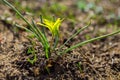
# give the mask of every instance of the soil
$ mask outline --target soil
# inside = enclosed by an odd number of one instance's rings
[[[27,37],[29,34],[25,31],[21,29],[16,28],[13,23],[19,23],[19,24],[27,27],[27,26],[21,19],[17,18],[16,17],[15,12],[13,11],[7,6],[2,3],[0,3],[0,80],[120,80],[120,36],[119,34],[89,43],[81,47],[79,47],[75,49],[60,56],[56,55],[57,50],[56,48],[56,52],[51,53],[52,56],[48,59],[45,58],[44,51],[40,43],[40,42],[35,39],[31,39],[36,43],[35,48],[37,57],[37,61],[33,64],[32,64],[26,59],[31,58],[32,58],[32,55],[27,54],[28,47],[32,46],[31,45],[30,41]],[[75,18],[75,20],[73,21],[69,19],[65,19],[61,26],[61,34],[62,38],[60,41],[58,48],[59,50],[59,46],[64,43],[65,40],[74,33],[80,28],[84,26],[91,20],[91,24],[88,29],[87,29],[83,31],[68,43],[63,49],[63,50],[73,45],[86,40],[87,39],[99,36],[103,34],[111,33],[112,32],[118,29],[119,29],[120,25],[120,20],[119,20],[115,17],[112,18],[107,15],[112,12],[116,15],[120,16],[120,1],[118,0],[113,1],[111,0],[102,0],[98,2],[96,1],[98,0],[89,0],[88,3],[91,2],[96,2],[97,5],[102,6],[104,10],[100,15],[91,19],[90,16],[88,16],[94,13],[92,10],[88,11],[89,12],[80,11],[75,4],[77,0],[67,0],[69,1],[61,0],[55,0],[55,1],[68,7],[68,9],[64,12],[63,17],[68,18],[66,17],[70,11]],[[49,1],[45,0],[21,0],[20,2],[21,6],[30,6],[30,8],[37,12],[41,10],[41,9],[45,3],[49,3],[50,7],[54,1],[54,0]],[[37,23],[39,17],[34,13],[34,15],[30,15],[23,11],[25,17],[29,20],[33,17]],[[47,31],[48,33],[48,37],[49,41],[51,40],[49,31]],[[51,71],[47,72],[46,66]],[[59,14],[52,14],[58,17]],[[8,0],[12,3],[14,3],[14,1]],[[31,6],[34,2],[35,6]],[[116,28],[115,26],[117,26],[117,29]],[[80,64],[79,66],[77,65]]]

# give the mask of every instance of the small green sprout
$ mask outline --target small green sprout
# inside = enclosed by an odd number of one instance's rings
[[[82,67],[80,62],[79,61],[76,65],[81,73],[83,72]]]
[[[27,54],[32,55],[32,58],[28,58],[27,61],[31,63],[33,65],[37,60],[37,54],[36,56],[37,50],[36,52],[35,47],[36,43],[32,40],[34,37],[34,35],[30,34],[32,35],[28,35],[28,38],[31,44],[32,45],[28,47]]]
[[[37,61],[37,57],[35,53],[35,49],[33,47],[29,47],[27,53],[28,54],[32,54],[33,58],[33,59],[28,58],[27,61],[31,63],[32,64],[33,64]]]

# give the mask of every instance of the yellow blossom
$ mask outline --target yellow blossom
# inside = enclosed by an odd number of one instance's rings
[[[52,34],[54,36],[58,36],[59,34],[59,28],[61,24],[61,22],[64,20],[59,18],[54,22],[46,19],[43,19],[43,23],[37,23],[37,24],[48,28]]]

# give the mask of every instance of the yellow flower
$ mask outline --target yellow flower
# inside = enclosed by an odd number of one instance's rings
[[[59,36],[59,26],[60,26],[62,21],[63,21],[63,19],[61,20],[59,17],[55,22],[45,19],[43,19],[43,24],[41,23],[37,23],[37,24],[48,28],[54,37],[55,36]]]

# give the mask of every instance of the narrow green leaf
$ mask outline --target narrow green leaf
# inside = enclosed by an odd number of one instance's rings
[[[88,22],[90,23],[86,26],[78,30],[77,31],[77,32],[67,39],[67,40],[64,44],[60,46],[59,50],[61,50],[69,41],[77,35],[82,31],[86,29],[86,28],[90,26],[91,22]]]
[[[79,47],[80,46],[82,46],[88,43],[101,39],[114,35],[120,33],[120,30],[119,30],[117,31],[116,31],[112,33],[104,35],[94,38],[84,41],[72,46],[69,48],[63,51],[58,53],[60,55],[67,53],[67,52]]]

